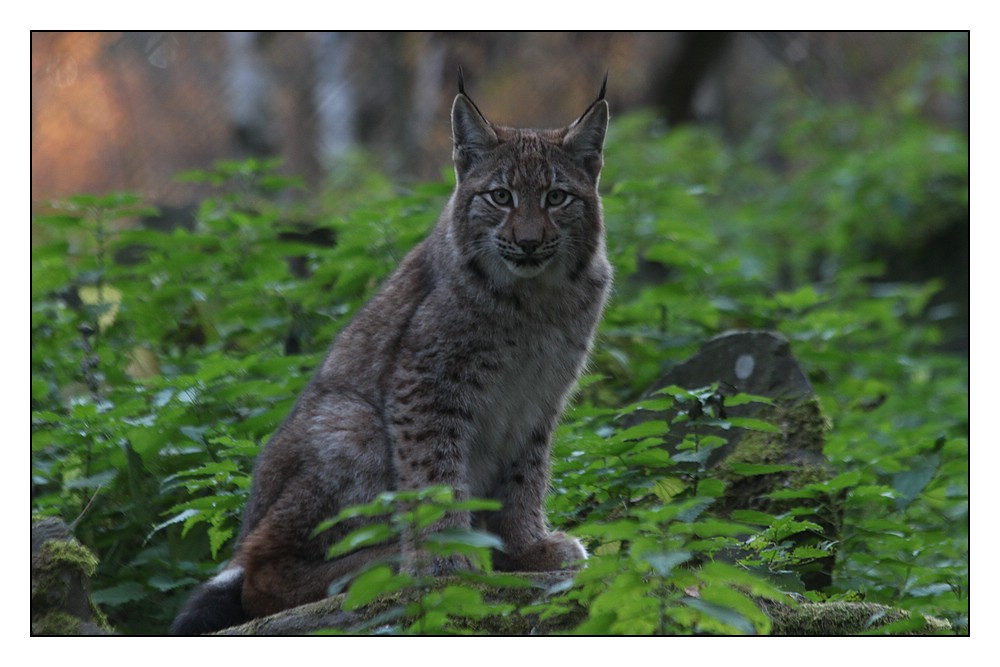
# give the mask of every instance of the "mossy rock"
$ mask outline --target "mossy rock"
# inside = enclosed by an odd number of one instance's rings
[[[908,611],[868,602],[828,602],[824,603],[806,603],[793,607],[766,603],[761,605],[772,621],[772,635],[793,636],[836,636],[877,634],[914,635],[940,635],[953,633],[950,623],[942,619],[912,615]]]
[[[769,495],[774,491],[801,488],[808,484],[824,482],[830,478],[830,472],[822,453],[828,421],[823,415],[817,399],[811,396],[797,399],[776,399],[774,406],[762,406],[757,413],[757,417],[780,428],[778,433],[759,431],[742,433],[732,444],[727,456],[716,464],[720,478],[727,483],[727,493],[717,509],[727,514],[734,509],[753,509],[775,514],[785,511],[790,502],[772,499]],[[745,474],[741,472],[756,466],[785,466],[793,469],[763,474]]]
[[[419,587],[381,596],[358,609],[348,610],[342,609],[346,596],[342,594],[220,631],[219,635],[292,636],[315,634],[376,634],[393,632],[412,623],[400,613],[409,605],[415,604],[424,596],[437,594],[457,586],[474,589],[497,612],[455,619],[431,634],[463,634],[505,636],[569,634],[587,618],[586,609],[554,592],[571,586],[572,572],[522,573],[520,578],[531,583],[527,586],[508,587],[484,583],[471,583],[459,577],[448,577],[430,580]],[[842,636],[885,633],[902,634],[946,634],[952,631],[947,622],[932,618],[912,617],[905,611],[867,602],[840,602],[820,603],[798,602],[790,596],[786,605],[764,600],[757,603],[772,621],[771,635]],[[538,603],[546,599],[558,600],[564,612],[553,616],[542,616]]]
[[[50,518],[36,521],[32,524],[31,587],[31,633],[37,635],[83,635],[110,634],[112,630],[103,614],[90,599],[89,579],[95,573],[98,562],[93,553],[74,539],[63,520]]]
[[[319,633],[354,634],[379,634],[399,620],[404,626],[409,624],[405,617],[407,608],[433,601],[432,595],[448,593],[449,589],[460,588],[467,594],[471,590],[494,612],[449,619],[446,632],[450,634],[529,635],[547,634],[579,623],[586,617],[581,607],[554,621],[521,611],[541,601],[547,591],[569,581],[573,574],[565,572],[510,574],[500,575],[507,581],[516,581],[518,585],[504,585],[471,581],[459,576],[435,578],[423,581],[420,585],[389,594],[381,595],[358,609],[344,610],[345,593],[219,631],[218,635],[299,635]]]
[[[829,480],[832,474],[822,451],[830,424],[804,372],[793,355],[788,339],[772,331],[733,331],[709,339],[695,355],[671,369],[649,389],[649,396],[666,387],[676,386],[691,391],[716,386],[715,393],[700,406],[686,405],[688,420],[676,420],[680,408],[665,412],[637,412],[630,416],[629,426],[648,419],[664,420],[672,423],[664,445],[673,452],[690,436],[717,439],[726,443],[712,451],[706,466],[713,470],[713,476],[726,483],[725,493],[715,503],[712,512],[726,518],[738,510],[753,510],[777,516],[798,505],[794,501],[777,499],[772,494],[791,491]],[[843,497],[817,498],[815,515],[797,515],[796,520],[807,521],[820,528],[793,537],[797,547],[836,542],[840,531]],[[815,560],[798,572],[807,589],[822,589],[831,582],[833,555]],[[776,426],[775,432],[722,426],[718,422],[747,417]],[[726,399],[742,393],[765,398],[771,402],[747,402],[728,406]],[[690,418],[691,408],[696,406],[704,418]]]
[[[748,417],[765,420],[781,426],[781,440],[771,439],[771,448],[781,448],[779,458],[795,457],[798,462],[820,463],[824,460],[822,450],[829,424],[823,416],[810,383],[792,353],[788,340],[774,331],[731,331],[712,338],[693,356],[675,366],[651,386],[647,393],[651,396],[665,387],[678,386],[692,391],[716,385],[717,391],[708,409],[715,412],[714,417]],[[667,447],[676,448],[692,430],[701,435],[718,435],[729,442],[715,451],[708,462],[713,467],[729,457],[750,431],[709,426],[697,419],[673,425],[667,439]],[[641,411],[630,416],[627,425],[651,419],[673,419],[677,411],[658,412]],[[736,394],[748,394],[771,399],[775,405],[752,402],[729,406],[725,399]]]

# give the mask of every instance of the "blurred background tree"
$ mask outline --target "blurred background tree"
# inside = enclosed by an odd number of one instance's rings
[[[507,125],[561,126],[589,102],[606,70],[609,74],[609,98],[616,116],[639,107],[653,108],[668,130],[688,123],[713,127],[732,145],[753,145],[754,158],[793,177],[802,165],[787,163],[781,143],[807,108],[853,105],[875,116],[898,115],[901,108],[927,123],[968,134],[968,37],[967,33],[787,32],[600,33],[403,33],[35,33],[31,41],[32,97],[32,201],[34,211],[53,198],[84,192],[132,191],[167,212],[181,215],[208,192],[203,186],[175,181],[177,171],[207,167],[221,158],[280,157],[287,172],[303,177],[311,189],[352,177],[360,156],[397,182],[436,180],[450,157],[448,109],[455,92],[458,66],[465,68],[470,94],[488,105],[490,118]],[[867,251],[885,259],[890,278],[912,280],[945,277],[945,293],[962,305],[968,292],[968,210],[935,210],[901,233],[876,237]],[[968,333],[958,331],[952,341],[964,350]],[[832,126],[829,141],[852,129]],[[879,136],[861,137],[875,152]],[[935,160],[934,153],[912,155],[914,160]]]
[[[653,106],[671,126],[692,122],[717,124],[734,142],[746,138],[781,101],[804,95],[827,104],[856,103],[873,109],[912,85],[910,71],[919,69],[920,90],[910,90],[911,102],[926,118],[968,131],[967,33],[729,33],[725,32],[659,33],[458,33],[50,33],[32,33],[32,77],[33,201],[84,191],[126,188],[168,203],[185,202],[184,193],[170,190],[171,177],[180,169],[208,167],[216,158],[282,156],[290,169],[316,182],[353,146],[376,151],[383,166],[400,175],[433,178],[450,153],[446,111],[455,92],[457,67],[464,66],[473,96],[487,101],[497,121],[516,125],[558,126],[590,99],[605,71],[610,71],[609,95],[617,114],[639,106]],[[86,169],[71,169],[66,157],[80,161]]]

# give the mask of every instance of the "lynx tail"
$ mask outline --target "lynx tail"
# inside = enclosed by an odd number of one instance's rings
[[[170,635],[199,635],[213,632],[248,621],[249,617],[242,605],[241,598],[244,575],[243,568],[233,568],[224,571],[203,585],[201,589],[190,598],[170,628]]]

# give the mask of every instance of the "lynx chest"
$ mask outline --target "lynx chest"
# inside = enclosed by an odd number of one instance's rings
[[[548,460],[543,454],[560,413],[585,361],[594,324],[579,320],[556,327],[553,323],[529,321],[499,332],[496,347],[484,352],[476,363],[483,369],[478,388],[469,388],[470,397],[475,396],[475,406],[468,443],[468,458],[470,491],[474,496],[489,497],[512,465],[537,459]],[[578,313],[576,318],[585,319],[586,313]]]

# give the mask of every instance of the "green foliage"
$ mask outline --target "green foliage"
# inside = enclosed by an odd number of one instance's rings
[[[812,563],[835,553],[833,586],[805,594],[816,600],[858,597],[949,620],[961,632],[968,623],[968,358],[943,352],[941,282],[886,283],[879,249],[911,245],[967,212],[967,138],[934,125],[900,102],[879,113],[848,106],[778,108],[750,142],[728,147],[710,130],[688,127],[665,132],[648,114],[616,118],[606,146],[605,215],[617,289],[600,331],[591,370],[556,435],[549,515],[554,526],[582,538],[593,556],[571,584],[539,595],[532,607],[518,610],[486,601],[475,584],[525,586],[524,580],[489,572],[491,538],[475,532],[439,536],[424,546],[438,554],[463,554],[486,570],[433,593],[422,594],[420,577],[377,563],[353,582],[338,582],[349,610],[383,597],[401,596],[368,626],[371,632],[432,633],[474,631],[476,617],[524,612],[552,619],[585,608],[577,633],[667,633],[766,634],[771,624],[755,602],[803,589],[798,575]],[[39,231],[32,252],[32,511],[73,521],[76,536],[99,557],[94,596],[121,632],[162,632],[192,585],[212,575],[229,554],[249,488],[253,457],[290,409],[333,337],[434,222],[450,189],[447,183],[392,192],[379,174],[361,168],[318,198],[321,208],[296,207],[286,195],[300,186],[270,162],[247,160],[183,176],[216,189],[198,208],[193,224],[162,233],[135,223],[151,213],[134,196],[74,197],[34,222]],[[727,439],[694,431],[671,455],[661,443],[680,423],[723,426],[723,432],[774,432],[776,423],[722,418],[711,400],[715,389],[673,388],[642,398],[651,382],[713,335],[731,328],[771,328],[788,336],[833,424],[824,450],[835,472],[831,479],[772,493],[788,509],[776,515],[744,508],[723,517],[715,510],[732,479],[780,473],[778,464],[735,462],[724,471],[708,466],[708,456]],[[345,537],[332,554],[398,537],[406,528],[427,526],[457,504],[444,489],[385,495],[369,506],[344,510],[382,519]],[[818,531],[813,516],[834,499],[843,504],[840,541],[802,546],[795,536]],[[625,427],[628,414],[669,409],[677,416]]]
[[[436,634],[461,632],[469,621],[491,615],[512,613],[513,606],[485,601],[477,586],[488,584],[511,586],[531,585],[519,578],[508,575],[492,576],[491,549],[502,548],[502,542],[494,536],[481,531],[452,529],[430,532],[434,524],[450,511],[486,511],[499,509],[499,503],[491,500],[456,500],[449,487],[432,487],[417,491],[385,492],[368,504],[344,509],[335,517],[320,524],[314,533],[319,533],[350,518],[365,517],[375,521],[351,532],[329,548],[328,556],[332,558],[361,548],[401,539],[408,534],[417,535],[417,548],[434,558],[465,557],[480,573],[462,570],[457,573],[459,580],[439,590],[422,594],[434,578],[426,573],[399,571],[397,558],[368,564],[361,573],[348,575],[330,585],[330,595],[345,591],[342,608],[349,611],[360,609],[378,600],[385,602],[377,615],[365,625],[366,630],[377,627],[378,634]],[[405,596],[394,595],[402,591],[411,593]]]
[[[219,193],[200,204],[193,229],[181,225],[166,233],[134,225],[134,220],[155,213],[131,195],[74,198],[58,204],[54,215],[37,217],[36,224],[54,238],[32,250],[32,479],[34,512],[76,520],[75,534],[100,556],[94,596],[106,605],[113,623],[129,632],[159,632],[166,628],[189,587],[217,570],[217,559],[228,551],[248,495],[253,460],[267,437],[287,414],[333,336],[377,286],[377,282],[428,229],[443,201],[441,185],[417,189],[413,194],[356,208],[350,215],[314,224],[337,239],[337,245],[311,243],[295,221],[311,214],[279,206],[275,200],[297,182],[279,175],[276,162],[221,163],[212,172],[190,172],[183,179],[214,184]],[[408,222],[403,230],[388,223],[400,218]]]

